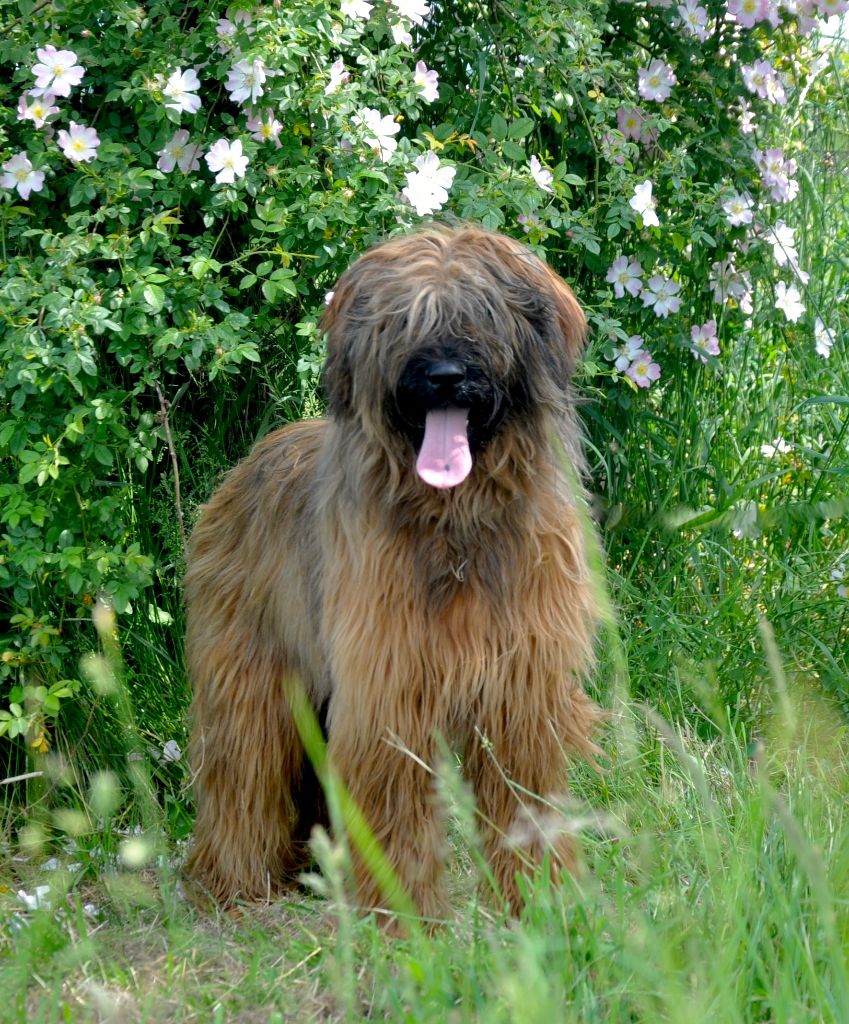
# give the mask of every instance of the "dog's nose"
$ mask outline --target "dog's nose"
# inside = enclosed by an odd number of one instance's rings
[[[464,367],[458,362],[450,360],[443,360],[434,363],[426,369],[426,375],[429,382],[436,387],[459,384],[465,379],[466,373]]]

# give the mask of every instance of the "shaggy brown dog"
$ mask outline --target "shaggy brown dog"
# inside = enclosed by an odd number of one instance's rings
[[[591,659],[596,615],[572,470],[564,471],[564,460],[580,467],[579,434],[569,381],[584,341],[585,319],[569,287],[519,242],[471,227],[433,229],[391,240],[369,251],[342,276],[325,315],[329,418],[290,425],[267,436],[225,479],[206,507],[192,538],[187,577],[188,659],[194,689],[192,754],[199,814],[188,873],[220,901],[266,899],[294,877],[308,859],[307,838],[323,804],[290,713],[289,688],[297,680],[326,727],[330,759],[421,913],[438,914],[444,836],[428,772],[440,734],[459,749],[486,829],[488,859],[507,900],[517,906],[516,870],[541,861],[547,849],[567,866],[573,858],[569,837],[534,834],[506,843],[524,801],[565,790],[564,749],[587,753],[598,711],[580,686]],[[362,866],[357,871],[357,900],[365,908],[382,903],[376,883]]]

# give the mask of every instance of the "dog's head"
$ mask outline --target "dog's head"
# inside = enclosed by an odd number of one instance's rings
[[[584,344],[586,321],[568,285],[526,248],[514,240],[470,226],[453,229],[434,228],[390,240],[368,251],[341,277],[322,321],[328,336],[326,383],[331,415],[338,420],[354,419],[376,440],[399,434],[413,444],[419,477],[435,487],[454,487],[468,476],[476,454],[488,445],[512,418],[528,419],[563,408],[572,371]]]

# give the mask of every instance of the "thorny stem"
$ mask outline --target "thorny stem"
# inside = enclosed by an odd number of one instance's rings
[[[187,549],[187,541],[184,524],[184,516],[182,507],[179,470],[177,455],[172,433],[170,428],[169,411],[171,404],[167,402],[157,381],[155,386],[160,405],[160,415],[165,433],[173,470],[175,491],[175,503],[184,557]]]
[[[30,19],[45,7],[52,5],[52,0],[42,0],[25,15],[21,15],[9,23],[5,28],[6,33],[10,31],[25,19]]]

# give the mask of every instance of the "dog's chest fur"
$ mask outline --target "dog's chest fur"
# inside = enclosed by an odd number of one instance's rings
[[[440,721],[453,739],[465,740],[474,721],[476,704],[523,701],[532,686],[555,690],[583,668],[592,640],[586,624],[591,620],[592,598],[583,550],[575,545],[575,511],[564,506],[559,530],[542,520],[534,533],[513,528],[510,522],[475,524],[478,529],[450,528],[446,522],[387,531],[379,521],[336,532],[323,598],[322,630],[333,686],[331,714],[357,715],[357,707],[384,707],[387,716],[396,715],[396,730],[405,743],[424,743],[427,737],[417,735],[417,722]],[[359,550],[350,544],[351,535],[368,540]]]

